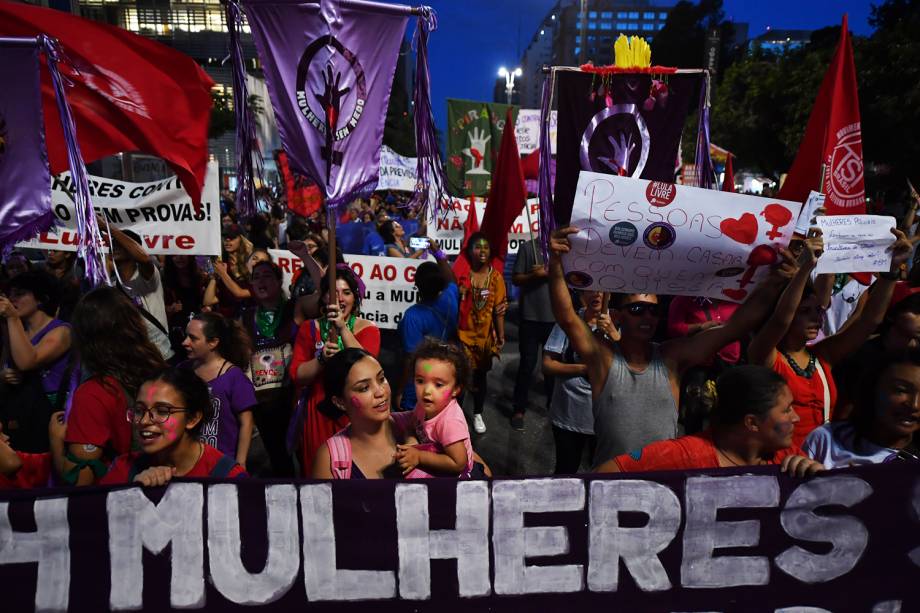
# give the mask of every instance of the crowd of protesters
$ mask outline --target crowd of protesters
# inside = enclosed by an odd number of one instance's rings
[[[3,342],[0,400],[0,488],[127,483],[162,485],[174,477],[428,478],[486,478],[493,472],[473,446],[486,432],[487,376],[506,345],[506,315],[517,319],[519,358],[509,426],[524,431],[537,369],[541,364],[555,451],[555,474],[573,474],[586,465],[599,472],[705,468],[776,464],[795,475],[868,463],[919,461],[917,433],[920,428],[920,294],[911,265],[912,240],[896,229],[890,270],[863,282],[845,275],[814,275],[823,246],[819,231],[794,240],[748,301],[740,306],[702,298],[572,291],[565,284],[561,260],[575,227],[553,233],[546,262],[536,244],[523,245],[511,269],[520,304],[509,310],[509,288],[491,255],[498,249],[480,232],[468,236],[460,254],[469,265],[457,274],[435,240],[413,242],[410,233],[427,234],[402,196],[379,194],[346,207],[337,223],[367,225],[361,251],[366,255],[424,259],[415,274],[418,302],[403,313],[396,334],[387,337],[361,313],[366,289],[339,253],[330,259],[324,212],[301,218],[276,206],[247,220],[238,218],[230,203],[223,212],[221,257],[149,255],[137,234],[112,228],[107,263],[113,285],[88,288],[75,253],[9,253],[0,272],[0,313]],[[289,288],[269,249],[286,248],[303,260],[303,271]],[[380,361],[382,337],[394,344],[396,378],[389,382]],[[325,273],[335,267],[334,287]]]

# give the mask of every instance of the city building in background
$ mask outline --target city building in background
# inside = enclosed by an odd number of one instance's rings
[[[766,32],[750,40],[748,44],[751,51],[757,48],[772,53],[781,54],[789,50],[800,48],[809,42],[813,30],[773,29],[769,28]]]

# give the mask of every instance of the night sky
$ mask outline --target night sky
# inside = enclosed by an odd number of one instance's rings
[[[555,0],[427,0],[426,4],[433,7],[438,14],[439,28],[432,36],[430,54],[433,106],[437,126],[443,130],[446,119],[446,98],[461,98],[491,101],[497,70],[502,65],[512,66],[517,62],[546,13],[555,4]],[[868,22],[872,2],[866,0],[725,0],[725,12],[730,19],[750,24],[749,35],[753,37],[763,33],[768,27],[790,29],[815,29],[840,23],[843,12],[848,12],[851,31],[866,36],[872,32]]]

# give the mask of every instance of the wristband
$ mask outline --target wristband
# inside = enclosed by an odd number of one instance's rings
[[[434,256],[436,260],[442,260],[447,258],[446,254],[441,250],[439,249],[436,251],[431,252],[433,256]]]

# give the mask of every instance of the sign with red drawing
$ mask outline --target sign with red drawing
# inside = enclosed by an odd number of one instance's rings
[[[571,236],[572,250],[564,258],[567,281],[571,287],[615,292],[703,296],[739,302],[745,300],[779,257],[778,249],[790,243],[801,203],[581,171],[571,221],[581,231]]]

